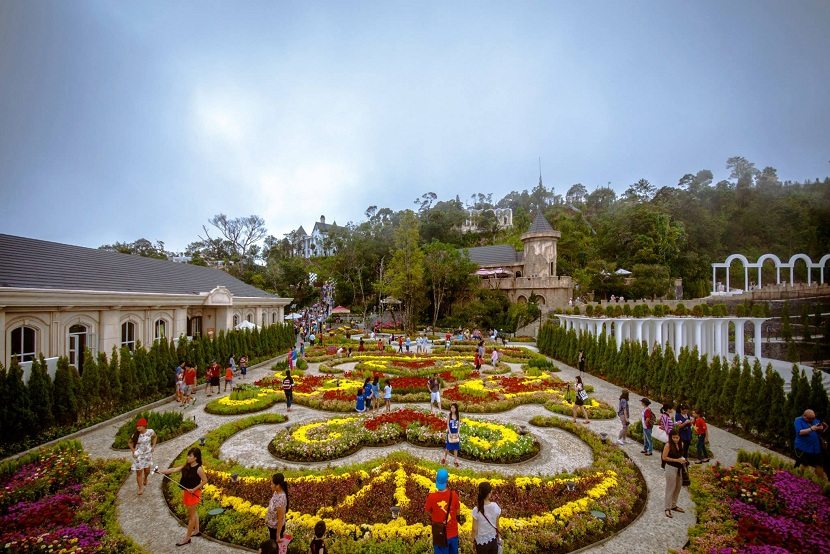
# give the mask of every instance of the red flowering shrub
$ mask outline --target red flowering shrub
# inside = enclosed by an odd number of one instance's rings
[[[364,423],[365,428],[372,431],[376,430],[385,423],[392,423],[397,425],[404,429],[413,423],[416,423],[429,428],[435,431],[442,431],[446,426],[445,420],[436,416],[413,410],[403,409],[381,414],[367,419]]]

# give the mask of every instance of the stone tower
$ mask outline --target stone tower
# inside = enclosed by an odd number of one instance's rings
[[[559,231],[555,231],[540,211],[536,216],[528,231],[521,236],[524,247],[524,277],[556,277],[557,249],[557,242],[561,235]]]

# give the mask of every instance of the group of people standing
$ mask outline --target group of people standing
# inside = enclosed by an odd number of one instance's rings
[[[198,384],[197,371],[196,365],[189,361],[183,361],[175,368],[176,376],[176,398],[182,408],[196,403],[196,392]],[[239,373],[242,379],[246,378],[248,366],[248,358],[245,354],[240,358],[238,366],[235,360],[235,353],[229,357],[227,365],[224,371],[224,392],[229,388],[233,389],[233,379]],[[221,382],[223,374],[222,366],[214,359],[205,370],[205,389],[207,397],[220,393]]]
[[[374,378],[368,377],[365,380],[363,385],[358,389],[355,402],[355,410],[359,413],[363,413],[381,410],[381,399],[387,413],[391,410],[392,387],[390,379],[386,379],[382,395],[380,390],[379,377],[375,376]]]

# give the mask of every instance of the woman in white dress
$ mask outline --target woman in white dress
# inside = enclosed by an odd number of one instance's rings
[[[148,478],[153,466],[153,454],[157,441],[157,436],[153,430],[147,428],[147,421],[144,417],[137,421],[136,430],[132,436],[128,444],[132,452],[133,459],[132,470],[136,472],[136,476],[138,488],[138,495],[142,495],[144,488],[147,484]]]

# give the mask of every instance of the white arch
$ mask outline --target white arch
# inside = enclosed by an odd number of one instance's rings
[[[764,262],[769,259],[773,260],[775,264],[776,272],[776,284],[780,284],[780,270],[783,264],[779,258],[775,254],[767,253],[758,258],[757,262],[758,278],[758,287],[761,288],[762,286],[762,270]]]
[[[824,285],[824,270],[827,264],[830,259],[830,254],[827,254],[822,257],[818,263],[820,270],[820,284]]]
[[[790,270],[790,286],[794,285],[794,280],[795,262],[799,259],[804,260],[807,268],[807,272],[808,285],[812,284],[811,283],[811,270],[814,264],[810,258],[806,254],[801,253],[795,254],[789,259],[788,265]]]

